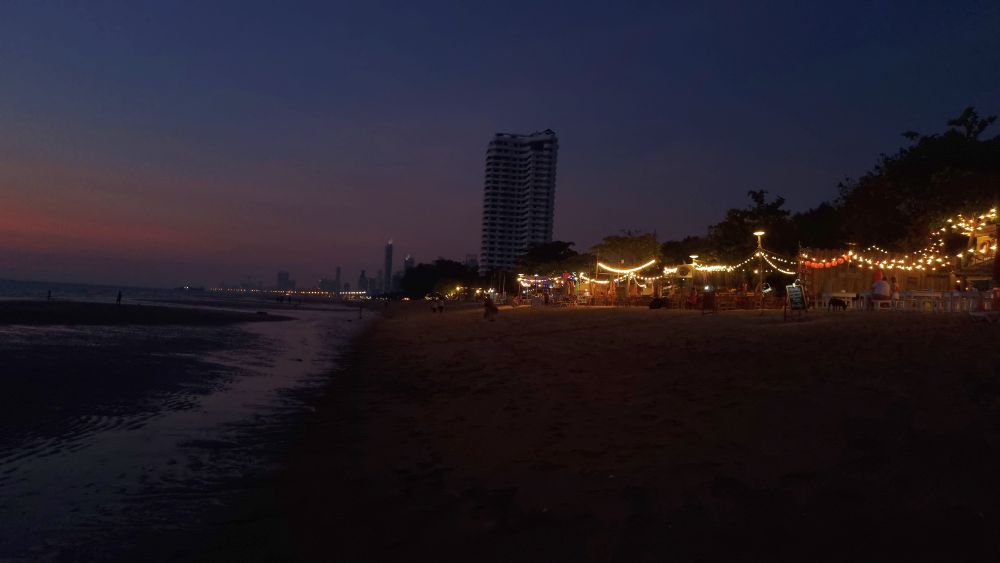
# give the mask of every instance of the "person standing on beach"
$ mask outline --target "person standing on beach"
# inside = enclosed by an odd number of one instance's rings
[[[491,297],[487,296],[484,301],[484,319],[487,319],[493,322],[498,312],[498,308],[493,301]]]
[[[47,301],[51,301],[52,297],[52,291],[50,290],[48,290],[47,297]]]
[[[117,294],[116,303],[116,305],[120,305],[122,300],[122,292],[120,289]]]

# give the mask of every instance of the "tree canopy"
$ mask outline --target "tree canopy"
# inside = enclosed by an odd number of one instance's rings
[[[722,261],[732,263],[743,259],[753,253],[756,247],[755,231],[762,230],[767,234],[768,247],[777,252],[787,254],[794,254],[797,247],[796,235],[793,224],[790,220],[791,211],[784,209],[785,199],[779,196],[768,202],[766,190],[752,190],[747,193],[752,203],[745,208],[728,210],[724,220],[710,227],[708,237],[715,255]]]
[[[589,252],[602,262],[611,265],[625,264],[629,266],[644,263],[651,259],[658,257],[660,248],[655,234],[628,230],[619,235],[605,236],[602,241],[591,248]]]
[[[445,293],[457,286],[473,286],[479,284],[479,276],[477,271],[455,261],[440,258],[430,264],[422,263],[406,270],[401,282],[401,288],[404,294],[414,298],[421,298],[431,292]]]
[[[890,249],[909,250],[923,247],[931,230],[946,218],[960,212],[980,212],[996,205],[1000,188],[1000,135],[986,141],[979,138],[995,120],[995,116],[980,118],[974,108],[968,107],[959,116],[948,121],[949,129],[941,134],[921,135],[905,134],[914,143],[891,155],[882,155],[873,170],[855,180],[846,180],[840,184],[840,196],[835,203],[842,217],[843,233],[850,241],[863,245],[876,244]]]
[[[543,275],[556,275],[566,272],[586,271],[593,268],[594,260],[590,254],[580,254],[573,249],[574,243],[566,241],[553,241],[549,243],[532,244],[519,261],[519,268],[522,273],[533,273]]]
[[[767,190],[750,190],[748,207],[729,209],[722,221],[709,227],[706,235],[665,242],[660,249],[665,261],[679,263],[692,253],[710,260],[731,263],[750,256],[757,242],[752,233],[758,229],[766,231],[764,246],[773,251],[790,256],[801,246],[831,248],[857,243],[862,247],[875,244],[888,249],[909,251],[924,248],[931,231],[947,218],[959,213],[978,213],[996,206],[1000,197],[1000,136],[983,140],[983,135],[996,120],[995,116],[981,117],[974,108],[968,107],[958,116],[947,121],[947,128],[943,133],[924,135],[910,130],[902,134],[910,143],[891,155],[882,154],[873,169],[855,180],[849,179],[840,182],[838,198],[806,211],[794,214],[784,207],[785,199],[779,196],[769,199]]]

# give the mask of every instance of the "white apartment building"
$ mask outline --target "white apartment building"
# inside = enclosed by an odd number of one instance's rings
[[[558,140],[554,131],[547,130],[526,135],[502,133],[496,134],[487,149],[486,158],[481,250],[479,267],[481,274],[498,269],[514,269],[518,259],[532,243],[546,243],[552,240]]]

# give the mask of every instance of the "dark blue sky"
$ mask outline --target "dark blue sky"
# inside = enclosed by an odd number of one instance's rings
[[[461,257],[478,251],[484,150],[494,131],[557,130],[561,144],[556,205],[556,238],[576,241],[582,250],[620,228],[656,230],[662,239],[701,233],[729,207],[745,205],[747,190],[761,188],[786,197],[792,209],[805,209],[834,196],[838,179],[867,171],[880,153],[898,149],[902,130],[935,131],[970,103],[988,115],[1000,112],[1000,6],[996,2],[884,3],[779,3],[685,4],[399,3],[173,2],[73,3],[13,2],[0,10],[0,277],[169,285],[234,281],[248,275],[271,282],[275,271],[286,268],[305,285],[343,265],[348,280],[381,267],[381,247],[387,237],[395,238],[397,255]]]

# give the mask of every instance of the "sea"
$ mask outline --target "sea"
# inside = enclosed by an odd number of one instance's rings
[[[183,537],[185,532],[203,532],[210,516],[231,508],[279,467],[280,459],[310,409],[310,401],[334,375],[344,352],[363,326],[355,310],[322,303],[278,304],[270,300],[227,296],[196,290],[143,288],[0,280],[0,299],[48,299],[52,300],[113,302],[121,290],[125,303],[270,311],[292,319],[284,322],[261,322],[219,326],[0,326],[0,561],[109,561],[127,559],[163,534]]]

